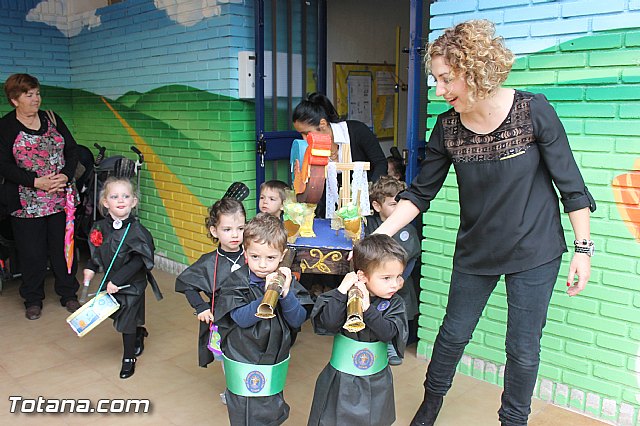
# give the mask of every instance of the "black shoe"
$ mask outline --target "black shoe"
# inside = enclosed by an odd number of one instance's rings
[[[42,309],[41,307],[36,305],[32,305],[32,306],[27,307],[25,313],[25,317],[30,320],[36,320],[40,318]]]
[[[125,379],[130,377],[134,374],[135,370],[135,368],[136,358],[132,358],[128,359],[126,358],[122,360],[122,367],[119,376],[121,379]]]
[[[137,357],[141,355],[143,353],[144,349],[144,338],[148,336],[148,332],[145,327],[138,327],[136,331],[135,349],[134,354]]]
[[[68,301],[64,305],[68,312],[73,313],[82,306],[80,304],[77,300],[73,299]]]
[[[443,396],[433,396],[425,394],[424,399],[409,426],[433,426],[443,403]]]

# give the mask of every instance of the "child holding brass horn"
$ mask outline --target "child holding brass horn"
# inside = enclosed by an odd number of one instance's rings
[[[403,283],[402,274],[406,265],[406,252],[392,237],[376,234],[364,238],[353,247],[353,258],[354,272],[348,273],[338,288],[319,295],[311,315],[314,331],[320,335],[334,335],[333,352],[329,363],[320,374],[317,380],[308,425],[388,426],[396,421],[393,383],[393,379],[387,356],[387,343],[392,342],[399,356],[403,356],[408,330],[404,301],[397,293]],[[347,331],[344,327],[347,317],[347,295],[354,284],[362,294],[362,309],[365,328],[356,332]]]
[[[400,229],[393,237],[407,251],[407,264],[403,273],[404,285],[398,293],[403,299],[405,303],[407,319],[410,325],[415,320],[419,312],[418,293],[411,275],[415,265],[421,253],[420,238],[414,225],[410,223]],[[369,197],[375,214],[366,217],[365,235],[370,235],[393,213],[397,204],[395,197],[402,191],[406,189],[406,183],[391,176],[383,176],[371,186]],[[402,365],[402,358],[397,354],[393,345],[389,344],[387,354],[391,365]]]
[[[246,224],[244,232],[244,246],[247,263],[228,277],[220,286],[220,292],[216,299],[215,322],[219,328],[227,385],[226,398],[229,418],[231,426],[246,425],[257,426],[282,424],[289,416],[289,406],[284,400],[283,391],[287,371],[291,341],[291,330],[301,326],[308,317],[313,303],[308,293],[292,276],[289,268],[279,266],[287,248],[287,235],[282,222],[277,218],[267,213],[260,213]],[[265,289],[278,274],[276,270],[284,276],[280,293],[273,307],[274,317],[265,320],[256,315],[265,295]]]

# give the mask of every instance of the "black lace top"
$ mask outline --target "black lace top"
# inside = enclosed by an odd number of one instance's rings
[[[555,185],[566,213],[588,207],[594,212],[595,203],[585,184],[572,154],[565,131],[554,110],[543,95],[516,91],[510,113],[496,130],[487,134],[477,134],[464,127],[458,114],[452,109],[439,115],[426,148],[426,157],[419,174],[408,189],[397,196],[411,201],[422,211],[426,211],[442,186],[452,162],[456,173],[460,211],[460,225],[456,241],[454,264],[459,271],[472,274],[489,275],[519,272],[539,266],[560,256],[566,249]],[[425,237],[430,238],[427,229]]]

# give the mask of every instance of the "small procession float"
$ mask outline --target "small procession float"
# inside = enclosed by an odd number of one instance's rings
[[[292,173],[293,187],[284,204],[284,223],[289,239],[289,245],[296,249],[297,254],[291,269],[295,272],[323,274],[344,275],[350,271],[347,255],[352,250],[353,242],[359,240],[363,234],[363,217],[370,214],[367,172],[370,168],[370,162],[332,161],[332,144],[330,135],[309,133],[306,140],[294,140],[291,151],[290,164]],[[315,207],[326,192],[326,218],[315,218]],[[349,144],[343,144],[337,149],[341,150],[339,157],[335,151],[333,158],[347,160],[351,158]],[[338,175],[341,175],[341,186],[338,188]]]

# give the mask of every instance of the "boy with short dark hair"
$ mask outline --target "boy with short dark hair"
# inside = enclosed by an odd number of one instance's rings
[[[282,215],[284,203],[286,196],[286,190],[290,189],[288,185],[284,182],[279,180],[271,180],[262,183],[260,187],[259,206],[259,210],[262,212],[268,213],[280,219]]]
[[[403,354],[408,331],[403,299],[396,294],[403,284],[402,274],[406,263],[406,253],[398,243],[387,235],[375,234],[364,238],[354,245],[353,262],[355,272],[347,273],[339,287],[319,295],[312,313],[312,324],[317,335],[334,335],[333,352],[329,363],[320,374],[317,380],[308,425],[389,426],[395,421],[395,411],[393,379],[387,358],[387,344],[391,343],[399,354]],[[347,315],[348,292],[354,284],[361,292],[363,316],[365,328],[356,332],[350,332],[343,328]]]
[[[219,328],[227,385],[226,398],[230,425],[279,425],[289,417],[289,405],[284,401],[283,392],[291,343],[291,330],[301,326],[307,318],[313,304],[308,293],[292,276],[289,268],[279,267],[287,246],[287,235],[282,222],[277,218],[267,213],[260,213],[246,224],[244,231],[244,246],[247,263],[230,275],[220,287],[220,294],[216,294],[215,323]],[[265,320],[255,315],[265,293],[265,285],[272,280],[278,270],[285,276],[275,309],[275,317]]]
[[[408,224],[392,237],[407,251],[407,264],[403,274],[404,286],[398,293],[405,302],[408,322],[414,321],[416,316],[419,312],[419,305],[415,285],[411,275],[415,265],[421,253],[420,238],[413,224]],[[406,188],[406,184],[390,176],[382,176],[372,187],[369,195],[375,214],[366,218],[365,235],[369,235],[379,227],[391,214],[395,209],[397,202],[395,196]],[[389,364],[394,365],[400,365],[403,358],[396,353],[390,344],[388,350]]]

